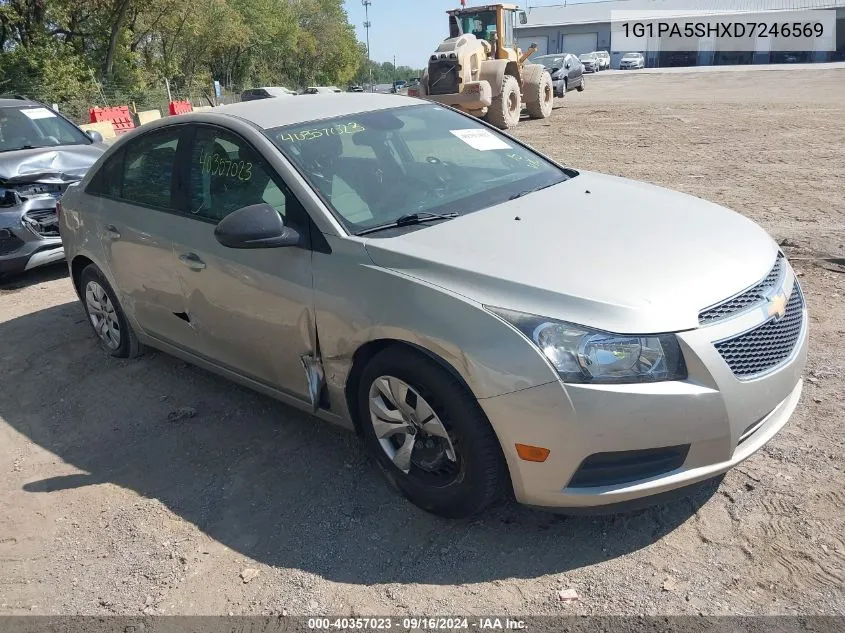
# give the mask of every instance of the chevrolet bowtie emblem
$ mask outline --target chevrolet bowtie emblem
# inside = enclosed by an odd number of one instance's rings
[[[778,320],[782,319],[786,313],[787,299],[785,292],[781,291],[773,296],[769,297],[768,301],[767,312],[769,316],[773,316]]]

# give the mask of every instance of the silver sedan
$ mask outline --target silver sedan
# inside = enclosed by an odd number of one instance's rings
[[[510,493],[521,503],[551,508],[616,507],[720,475],[761,448],[786,424],[800,398],[807,346],[807,312],[796,276],[773,240],[758,225],[723,207],[651,185],[564,167],[483,122],[430,102],[388,95],[341,94],[299,99],[254,101],[152,123],[118,141],[77,186],[72,186],[61,202],[60,222],[72,278],[95,335],[108,353],[125,358],[153,346],[358,432],[389,479],[416,505],[449,518],[471,515]]]

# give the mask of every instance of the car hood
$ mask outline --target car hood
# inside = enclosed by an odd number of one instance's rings
[[[79,180],[105,150],[105,146],[100,144],[72,145],[5,152],[0,153],[0,180],[8,183],[21,182],[35,182],[60,184]]]
[[[746,289],[764,277],[773,266],[778,247],[763,229],[735,212],[701,199],[644,183],[583,171],[579,176],[522,198],[391,238],[367,240],[366,248],[375,264],[434,284],[484,304],[555,318],[619,333],[658,333],[697,328],[699,311]]]

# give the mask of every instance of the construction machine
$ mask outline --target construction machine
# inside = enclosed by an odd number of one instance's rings
[[[419,86],[409,90],[409,95],[418,96],[460,109],[470,114],[486,120],[500,129],[507,129],[517,125],[524,108],[530,118],[545,119],[551,115],[554,96],[551,75],[542,65],[528,63],[529,57],[538,49],[534,43],[524,52],[517,48],[514,38],[514,28],[518,10],[518,5],[500,3],[473,7],[464,7],[449,11],[449,36],[430,57]]]

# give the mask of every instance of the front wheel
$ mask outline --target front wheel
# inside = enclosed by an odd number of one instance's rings
[[[388,479],[414,504],[427,511],[449,518],[462,518],[475,515],[505,494],[509,479],[498,439],[474,397],[431,358],[399,347],[391,347],[377,354],[364,369],[358,389],[359,413],[365,441]]]
[[[584,91],[585,87],[585,77],[582,75],[580,84],[579,85],[577,89],[578,93]]]
[[[487,121],[500,129],[505,130],[515,126],[519,123],[522,105],[522,97],[518,81],[512,75],[505,75],[499,95],[493,99],[487,115]]]
[[[545,119],[552,115],[554,100],[554,89],[551,77],[548,72],[542,71],[536,84],[527,86],[526,93],[526,107],[529,117],[533,119]]]

